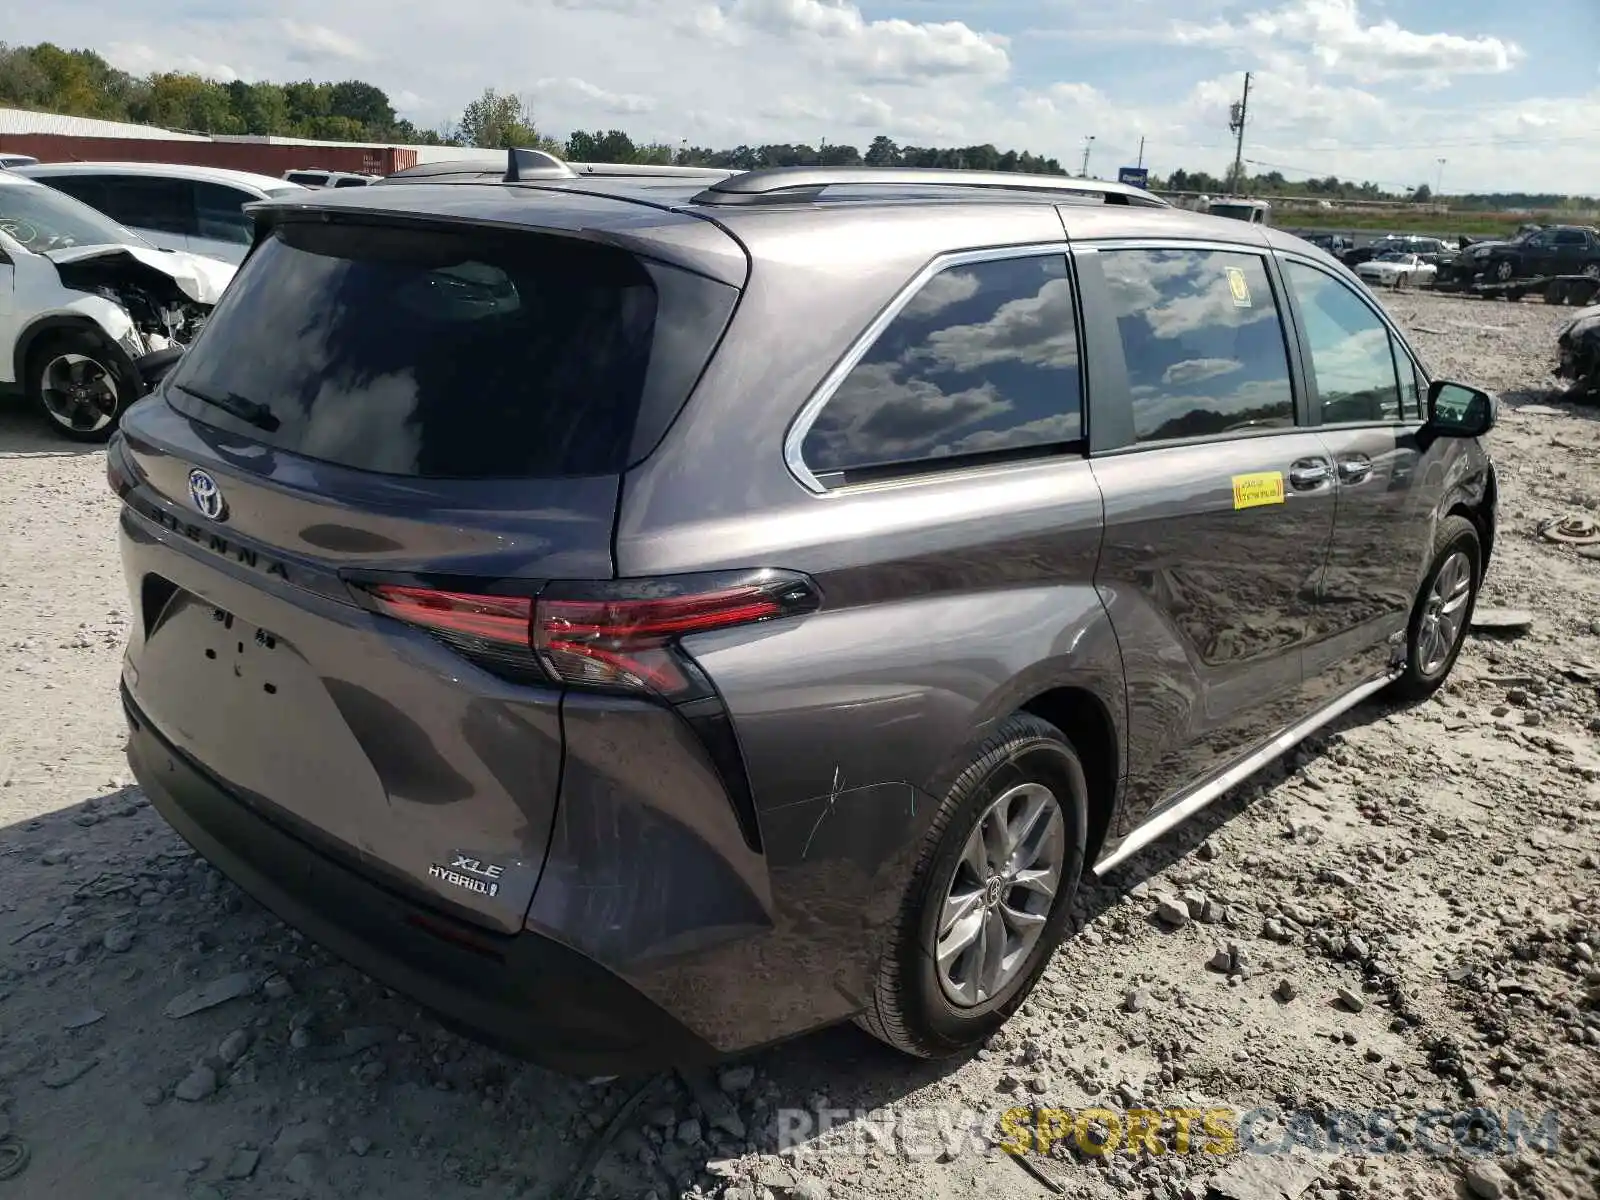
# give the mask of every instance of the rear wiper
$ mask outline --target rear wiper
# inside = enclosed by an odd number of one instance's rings
[[[268,406],[231,392],[215,394],[199,390],[189,385],[174,383],[174,387],[202,402],[222,410],[266,432],[272,432],[278,429],[280,421]]]

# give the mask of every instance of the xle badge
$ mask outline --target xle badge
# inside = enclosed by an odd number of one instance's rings
[[[428,876],[491,898],[498,895],[503,868],[464,855],[456,854],[448,867],[436,863],[429,866]]]

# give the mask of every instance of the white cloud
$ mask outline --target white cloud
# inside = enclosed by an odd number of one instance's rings
[[[982,323],[950,326],[933,331],[927,338],[925,354],[941,365],[963,372],[994,364],[1009,363],[1072,369],[1078,364],[1078,350],[1074,319],[1074,304],[1070,280],[1050,277],[1033,295],[1005,301]]]
[[[367,59],[369,54],[365,47],[357,40],[321,24],[299,22],[286,18],[280,22],[283,35],[290,48],[290,57],[314,60],[331,58],[358,61]]]
[[[1187,385],[1239,371],[1243,368],[1243,363],[1235,359],[1213,358],[1194,358],[1171,364],[1163,373],[1162,382],[1168,385]]]
[[[182,53],[175,54],[168,50],[159,50],[145,43],[117,41],[107,45],[103,52],[106,59],[114,66],[135,75],[145,75],[157,72],[173,71],[198,75],[228,83],[241,77],[241,73],[229,64]]]
[[[533,86],[533,93],[542,98],[556,98],[609,115],[638,115],[653,112],[657,104],[652,98],[640,95],[607,91],[583,79],[567,77],[539,79]]]
[[[1011,69],[1006,37],[976,31],[962,21],[918,22],[896,18],[869,21],[855,5],[843,0],[733,0],[720,10],[726,18],[779,38],[792,38],[837,66],[847,67],[864,80],[905,82],[960,76],[1003,79]]]
[[[1392,18],[1364,25],[1357,0],[1292,0],[1278,9],[1257,11],[1238,22],[1223,20],[1206,26],[1181,20],[1173,24],[1173,38],[1181,44],[1218,47],[1256,53],[1266,49],[1299,48],[1309,51],[1318,64],[1330,72],[1352,76],[1364,82],[1410,77],[1429,83],[1447,83],[1456,76],[1506,73],[1524,57],[1518,44],[1488,35],[1468,36],[1444,32],[1420,33],[1401,28]]]

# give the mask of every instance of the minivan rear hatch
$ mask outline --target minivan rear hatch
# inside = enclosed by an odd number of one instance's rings
[[[543,862],[561,776],[560,687],[514,656],[479,653],[472,636],[419,628],[366,601],[374,587],[526,598],[550,580],[609,580],[620,475],[653,447],[686,400],[730,317],[739,289],[685,266],[682,230],[662,260],[619,246],[582,227],[581,210],[623,201],[553,197],[544,204],[577,228],[529,231],[304,206],[280,213],[161,392],[127,413],[110,468],[128,507],[123,554],[140,615],[123,680],[137,709],[166,739],[221,782],[313,839],[483,925],[517,929]]]

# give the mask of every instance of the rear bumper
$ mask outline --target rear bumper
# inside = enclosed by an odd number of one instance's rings
[[[326,848],[311,845],[262,815],[253,802],[222,787],[153,728],[124,687],[122,698],[130,729],[128,753],[131,768],[157,811],[203,856],[269,910],[357,968],[435,1012],[441,1020],[505,1051],[555,1069],[580,1075],[637,1073],[718,1057],[710,1045],[624,980],[583,954],[538,934],[497,935],[462,923],[379,886]]]

